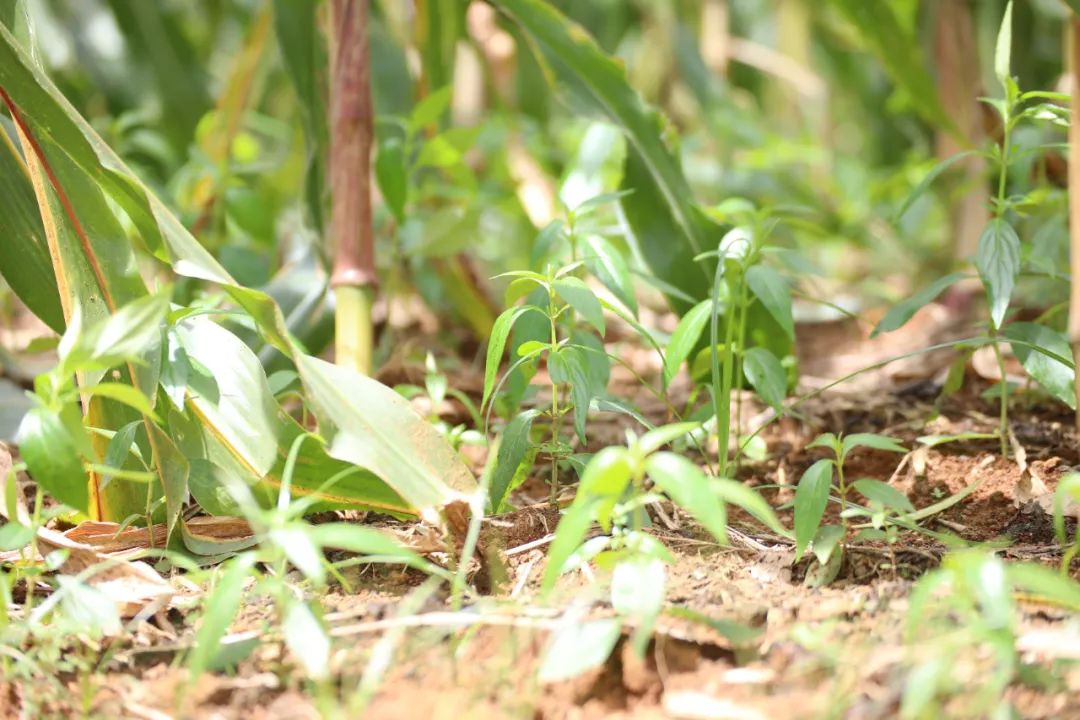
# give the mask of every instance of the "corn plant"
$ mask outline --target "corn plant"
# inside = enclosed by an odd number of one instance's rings
[[[188,531],[180,511],[191,497],[212,512],[234,512],[237,507],[220,488],[237,478],[267,503],[284,481],[287,447],[307,430],[277,402],[256,352],[215,318],[240,318],[293,364],[302,386],[305,406],[317,423],[319,441],[303,443],[291,481],[292,493],[317,499],[314,507],[365,507],[437,520],[440,509],[471,494],[475,481],[454,450],[393,391],[367,377],[311,356],[291,334],[278,307],[268,294],[240,285],[68,104],[28,50],[6,26],[0,28],[0,99],[11,117],[20,152],[5,131],[0,149],[5,182],[14,190],[0,197],[3,248],[5,277],[51,276],[53,280],[32,284],[15,282],[16,292],[33,311],[64,333],[63,368],[77,373],[75,388],[54,373],[41,382],[36,395],[42,409],[28,416],[20,433],[30,472],[44,488],[89,517],[120,521],[163,503],[171,538],[197,553],[217,554],[234,548]],[[157,277],[178,277],[205,290],[183,305],[163,288],[152,292],[139,267],[150,261]],[[118,434],[127,453],[112,447],[120,467],[111,469],[105,461]],[[331,490],[323,486],[333,476],[338,478]]]

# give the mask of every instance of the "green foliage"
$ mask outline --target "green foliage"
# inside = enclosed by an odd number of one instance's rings
[[[911,669],[906,681],[900,713],[905,719],[941,714],[949,697],[963,697],[962,709],[965,717],[1007,716],[1013,711],[1004,692],[1018,677],[1023,665],[1016,648],[1017,630],[1015,592],[1033,593],[1044,600],[1074,611],[1080,607],[1080,585],[1043,567],[1028,563],[1005,564],[996,554],[973,550],[947,556],[940,569],[932,571],[919,580],[912,592],[906,630]],[[960,672],[976,671],[966,666],[975,656],[986,659],[977,671],[982,681],[972,686],[960,680]]]
[[[794,503],[796,552],[796,562],[813,542],[813,550],[821,566],[830,568],[821,580],[827,583],[839,570],[840,557],[849,534],[851,517],[865,517],[870,519],[870,529],[864,527],[856,538],[873,538],[886,526],[885,536],[894,542],[896,528],[886,523],[895,523],[901,515],[915,511],[909,500],[891,485],[869,478],[849,482],[845,476],[845,460],[854,449],[865,448],[888,452],[905,453],[907,449],[888,436],[869,433],[858,433],[846,436],[824,433],[807,446],[827,448],[833,457],[819,459],[804,472],[797,486]],[[822,520],[834,489],[840,509],[841,526],[821,526]],[[849,503],[848,496],[853,489],[869,501],[866,507]]]

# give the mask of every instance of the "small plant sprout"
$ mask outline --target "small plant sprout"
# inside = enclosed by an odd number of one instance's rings
[[[848,540],[851,517],[868,517],[874,529],[884,528],[890,513],[915,510],[905,496],[887,483],[867,478],[850,482],[845,473],[845,462],[852,451],[859,447],[891,452],[906,453],[906,449],[891,438],[877,434],[861,433],[844,436],[826,433],[816,438],[808,447],[823,447],[831,451],[832,456],[818,460],[805,471],[797,486],[794,504],[796,551],[796,562],[812,546],[815,556],[826,571],[826,583],[837,575],[841,565],[844,545]],[[830,499],[839,504],[841,525],[821,525],[823,517]],[[869,500],[869,506],[862,507],[849,503],[849,495],[853,489]],[[862,538],[872,538],[876,533],[865,533]],[[831,497],[834,489],[839,497]]]

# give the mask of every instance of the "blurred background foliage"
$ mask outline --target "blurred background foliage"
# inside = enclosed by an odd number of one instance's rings
[[[1005,0],[890,0],[562,0],[552,3],[592,34],[602,48],[624,62],[632,84],[648,102],[662,108],[694,197],[706,208],[740,196],[788,218],[773,236],[778,255],[807,291],[839,303],[838,286],[858,297],[889,301],[965,259],[951,219],[968,185],[958,181],[921,196],[898,218],[896,211],[939,158],[943,132],[959,148],[990,139],[957,133],[946,94],[940,32],[946,6],[966,14],[974,39],[963,62],[981,94],[994,94],[992,50]],[[332,334],[323,245],[326,112],[325,6],[317,2],[254,0],[45,0],[28,4],[45,66],[72,103],[175,210],[241,283],[271,290],[309,350],[320,351]],[[485,4],[460,0],[382,0],[372,4],[372,79],[377,122],[380,201],[375,220],[384,297],[403,298],[414,287],[429,307],[483,338],[502,302],[501,288],[487,279],[505,270],[544,263],[541,228],[588,197],[619,188],[627,142],[616,127],[596,117],[570,86],[551,83],[550,69],[518,27]],[[1060,84],[1064,7],[1058,0],[1025,0],[1015,6],[1013,67],[1024,89],[1051,89]],[[1038,212],[1022,221],[1027,252],[1048,271],[1067,255],[1063,192],[1043,182]],[[615,205],[600,214],[623,250],[622,217]],[[1016,141],[1027,146],[1064,141],[1027,129]],[[1032,167],[1014,167],[1017,190],[1029,191]],[[383,333],[382,357],[392,348],[393,333]]]

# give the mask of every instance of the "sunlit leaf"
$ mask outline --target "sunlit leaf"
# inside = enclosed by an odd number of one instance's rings
[[[726,510],[718,495],[714,492],[705,474],[692,462],[686,458],[669,452],[660,452],[650,456],[646,462],[646,470],[656,485],[678,505],[687,511],[722,544],[727,544],[728,540]]]

